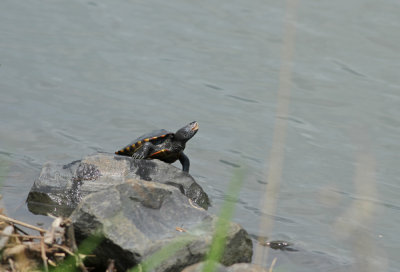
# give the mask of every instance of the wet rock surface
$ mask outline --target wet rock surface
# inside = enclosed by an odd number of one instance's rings
[[[42,214],[51,213],[55,215],[69,216],[75,229],[75,236],[78,243],[93,241],[93,251],[89,251],[94,257],[85,259],[89,267],[95,267],[97,271],[105,271],[110,260],[113,260],[118,271],[124,271],[139,264],[144,271],[180,271],[186,267],[204,260],[211,244],[216,228],[217,217],[206,212],[210,204],[208,196],[190,175],[173,166],[157,160],[138,160],[128,157],[102,153],[88,156],[83,159],[64,165],[48,163],[43,166],[40,176],[36,179],[28,197],[28,207],[32,212]],[[252,240],[242,227],[234,223],[230,223],[226,235],[226,247],[221,262],[224,266],[251,261],[252,253]],[[158,254],[160,250],[164,252],[160,262],[153,266],[154,262],[149,260]]]
[[[103,268],[107,267],[107,259],[114,259],[118,271],[124,271],[146,260],[161,249],[167,251],[166,257],[156,266],[147,271],[179,271],[188,266],[202,261],[206,255],[212,240],[217,218],[192,202],[182,194],[180,189],[173,186],[131,178],[127,178],[124,183],[111,186],[106,190],[91,194],[84,198],[71,216],[78,241],[82,241],[94,235],[105,237],[93,253],[96,257],[89,260]],[[228,266],[240,262],[250,262],[252,255],[252,242],[246,231],[237,224],[230,222],[226,237],[226,248],[220,263]]]
[[[157,160],[135,160],[130,157],[104,153],[86,156],[84,159],[75,161],[65,165],[62,165],[50,162],[45,164],[42,169],[39,178],[36,179],[27,199],[29,211],[38,214],[50,214],[68,216],[80,202],[82,198],[92,193],[104,190],[111,186],[125,183],[129,179],[139,179],[150,182],[155,182],[173,186],[179,189],[179,191],[199,206],[207,209],[210,204],[208,196],[190,175],[173,166]]]
[[[254,264],[244,263],[239,263],[227,267],[220,264],[216,264],[215,267],[215,272],[267,272],[267,269],[264,268]],[[183,272],[202,272],[204,268],[205,263],[201,262],[190,266],[181,271]]]

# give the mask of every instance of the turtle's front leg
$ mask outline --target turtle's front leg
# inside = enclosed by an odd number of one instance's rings
[[[151,154],[154,149],[154,145],[152,143],[148,142],[147,142],[144,144],[137,150],[135,152],[132,156],[134,159],[145,159]]]
[[[179,158],[180,163],[181,161],[182,166],[182,170],[183,172],[187,172],[187,173],[189,172],[190,162],[188,157],[182,152],[181,151]]]

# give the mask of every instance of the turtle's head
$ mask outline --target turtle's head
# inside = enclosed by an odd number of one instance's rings
[[[197,132],[199,127],[198,123],[195,121],[194,121],[183,127],[176,132],[174,138],[176,140],[186,142],[192,138]]]

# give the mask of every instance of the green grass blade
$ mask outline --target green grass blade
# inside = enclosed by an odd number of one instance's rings
[[[216,265],[222,257],[225,249],[226,239],[226,235],[229,229],[230,221],[233,216],[234,211],[236,203],[238,199],[239,193],[243,183],[244,176],[244,172],[241,168],[235,171],[235,172],[231,182],[230,182],[227,193],[227,196],[221,208],[220,214],[217,222],[216,231],[214,235],[211,247],[209,253],[207,257],[207,261],[204,266],[203,272],[214,272]]]

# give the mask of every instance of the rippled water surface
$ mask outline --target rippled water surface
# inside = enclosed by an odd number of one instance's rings
[[[211,212],[217,213],[236,168],[244,170],[245,180],[233,220],[241,224],[254,236],[266,236],[271,240],[291,241],[297,251],[269,251],[268,263],[277,256],[276,268],[280,271],[400,271],[400,265],[400,179],[400,79],[399,74],[400,2],[395,0],[313,1],[151,1],[96,1],[2,0],[0,4],[0,152],[3,200],[9,215],[21,220],[48,223],[48,218],[29,214],[24,199],[45,161],[67,163],[98,151],[113,152],[143,133],[160,128],[174,131],[194,119],[200,123],[199,133],[187,144],[186,152],[191,160],[191,173],[214,201]],[[267,189],[272,192],[266,210],[261,207]],[[254,262],[267,266],[267,261],[254,258]],[[263,247],[256,245],[257,255]]]

